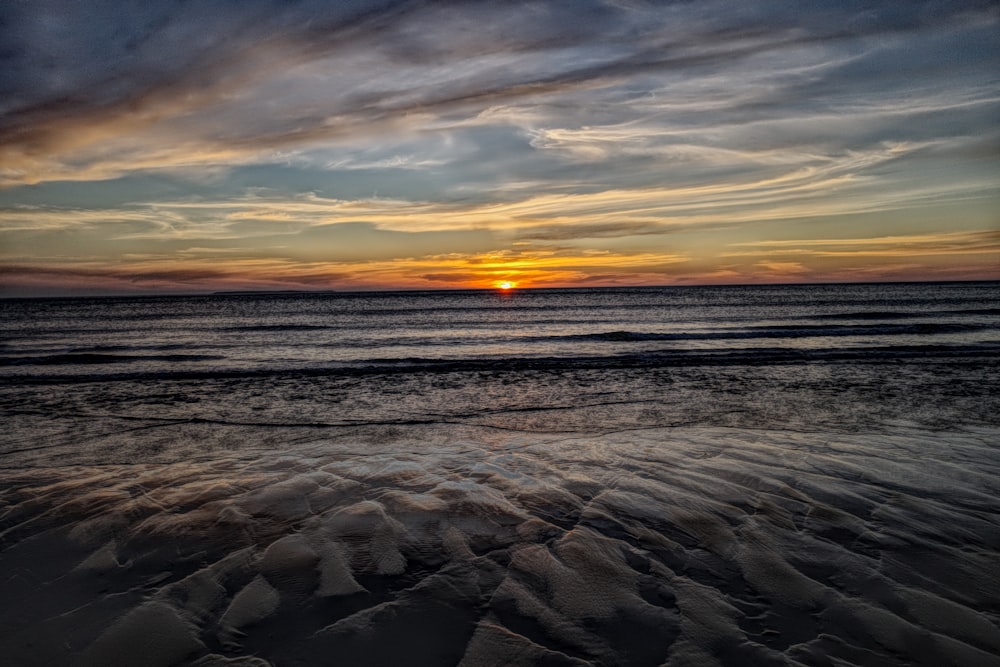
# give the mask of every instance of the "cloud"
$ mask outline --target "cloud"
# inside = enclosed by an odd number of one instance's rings
[[[231,289],[328,289],[353,280],[353,274],[328,269],[319,270],[314,266],[276,262],[231,261],[221,268],[214,268],[201,262],[192,262],[188,267],[175,257],[123,263],[113,267],[103,266],[96,263],[79,262],[75,265],[46,265],[12,264],[0,266],[0,293],[11,296],[45,295],[51,293],[121,293],[157,291],[190,292],[201,292]]]
[[[0,212],[0,229],[4,229],[5,243],[0,249],[0,260],[21,261],[29,257],[44,258],[88,257],[95,260],[116,261],[141,254],[179,257],[217,257],[224,262],[239,258],[276,258],[306,262],[319,261],[340,262],[437,256],[445,252],[474,253],[495,247],[498,242],[494,233],[484,228],[430,229],[384,229],[371,222],[350,219],[365,211],[353,202],[325,202],[326,206],[314,206],[308,201],[288,201],[283,211],[279,202],[260,203],[259,209],[240,202],[207,202],[179,204],[175,207],[157,204],[134,207],[126,212],[113,210],[35,209]],[[373,211],[393,210],[393,203],[373,204]]]
[[[614,222],[587,224],[574,224],[569,222],[556,225],[542,225],[535,227],[527,227],[519,229],[516,235],[518,239],[534,241],[564,241],[578,239],[617,238],[624,237],[667,234],[672,230],[670,225],[651,222]]]
[[[932,255],[982,255],[1000,257],[1000,230],[975,230],[968,231],[859,238],[778,240],[733,243],[733,246],[754,248],[745,252],[728,253],[727,256],[753,255],[762,253],[862,258],[867,256],[886,257],[908,257]],[[993,260],[1000,269],[1000,260]]]
[[[761,268],[772,274],[776,274],[782,276],[796,276],[808,273],[807,267],[801,263],[797,262],[771,261],[756,262],[756,266]]]
[[[823,282],[878,280],[963,280],[996,278],[1000,272],[1000,230],[986,229],[966,231],[842,238],[801,238],[730,243],[730,247],[740,249],[720,253],[719,261],[729,263],[731,269],[743,275],[741,282],[766,280],[783,282],[792,281]]]
[[[15,265],[0,266],[0,275],[39,276],[46,276],[76,278],[111,278],[133,282],[172,282],[176,283],[199,282],[224,278],[231,274],[227,271],[215,269],[167,269],[145,270],[115,269],[100,267],[91,267]]]
[[[7,3],[0,38],[9,46],[0,57],[0,89],[6,102],[0,115],[0,143],[6,184],[77,178],[111,178],[134,169],[216,168],[267,160],[271,152],[323,142],[352,142],[363,136],[418,131],[457,112],[456,120],[476,117],[488,108],[546,98],[571,100],[574,95],[622,86],[646,76],[667,77],[672,71],[711,77],[713,69],[737,69],[747,58],[847,40],[971,22],[996,15],[995,7],[983,2],[911,3],[903,12],[891,2],[875,9],[805,3],[792,12],[767,2],[749,3],[738,12],[715,2],[665,5],[637,3],[628,8],[595,1],[519,3],[513,7],[469,0],[442,4],[409,1],[319,3],[250,1],[203,4],[165,2],[144,9],[114,2],[80,3],[65,2]]]
[[[127,267],[115,268],[96,266],[23,265],[13,264],[0,267],[0,293],[20,295],[44,294],[48,291],[67,292],[96,292],[100,293],[145,291],[151,288],[160,290],[191,291],[205,285],[223,285],[233,278],[229,271],[205,268],[148,269]]]
[[[461,285],[466,285],[475,281],[481,277],[476,274],[465,272],[454,272],[452,273],[433,273],[423,274],[418,277],[424,280],[437,283],[443,283]]]

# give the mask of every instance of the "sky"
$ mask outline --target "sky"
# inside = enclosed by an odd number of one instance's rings
[[[999,279],[1000,275],[1000,2],[973,0],[841,1],[585,0],[160,0],[154,4],[113,0],[11,0],[0,3],[0,296],[268,290],[489,288],[505,281],[524,287]]]

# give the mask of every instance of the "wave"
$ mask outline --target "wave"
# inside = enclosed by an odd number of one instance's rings
[[[803,316],[809,319],[836,320],[871,320],[908,319],[962,315],[1000,315],[1000,308],[974,308],[972,309],[940,310],[931,312],[925,311],[862,311]]]
[[[0,357],[0,366],[47,365],[85,365],[131,363],[156,361],[161,362],[190,362],[223,360],[225,356],[215,355],[181,354],[159,355],[132,355],[93,353],[68,353],[39,356],[23,357]]]
[[[221,331],[233,331],[242,332],[265,331],[274,331],[278,332],[285,331],[303,331],[322,330],[339,329],[344,327],[335,327],[327,325],[293,324],[275,324],[271,325],[262,324],[258,325],[244,325],[220,327],[214,330]]]
[[[745,348],[721,350],[671,350],[605,355],[517,357],[505,356],[439,359],[422,357],[374,358],[328,364],[322,366],[227,368],[140,371],[131,373],[81,374],[62,373],[49,375],[36,373],[0,377],[0,385],[131,380],[200,380],[277,377],[369,376],[373,375],[505,372],[560,372],[576,370],[613,370],[703,366],[762,366],[824,363],[837,364],[893,364],[906,361],[989,364],[1000,362],[1000,343],[981,343],[966,345],[929,345],[812,349],[766,348]],[[157,360],[178,361],[216,360],[222,358],[208,355],[121,356],[109,355],[53,355],[35,363],[77,365]],[[13,364],[0,359],[0,366]],[[27,363],[23,357],[14,362]]]
[[[586,340],[616,342],[720,340],[766,338],[788,338],[860,336],[926,335],[963,333],[987,330],[995,328],[987,325],[952,323],[921,323],[909,325],[895,325],[891,324],[854,326],[850,325],[815,325],[767,326],[742,329],[702,332],[655,333],[626,331],[617,331],[549,337],[543,337],[547,339],[556,338],[566,340]]]

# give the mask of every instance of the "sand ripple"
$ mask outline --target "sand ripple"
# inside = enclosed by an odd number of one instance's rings
[[[879,436],[710,429],[653,429],[610,436],[492,442],[457,440],[433,449],[413,442],[362,446],[321,443],[290,455],[222,458],[183,463],[56,467],[5,471],[0,489],[0,649],[10,664],[197,665],[325,664],[374,665],[750,665],[755,664],[1000,665],[1000,452],[995,429],[936,432],[900,430]]]

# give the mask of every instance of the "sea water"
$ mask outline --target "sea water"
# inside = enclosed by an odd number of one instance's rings
[[[1000,664],[1000,448],[1000,283],[838,285],[354,293],[302,293],[0,300],[0,597],[0,649],[17,664],[315,664],[379,665]]]

